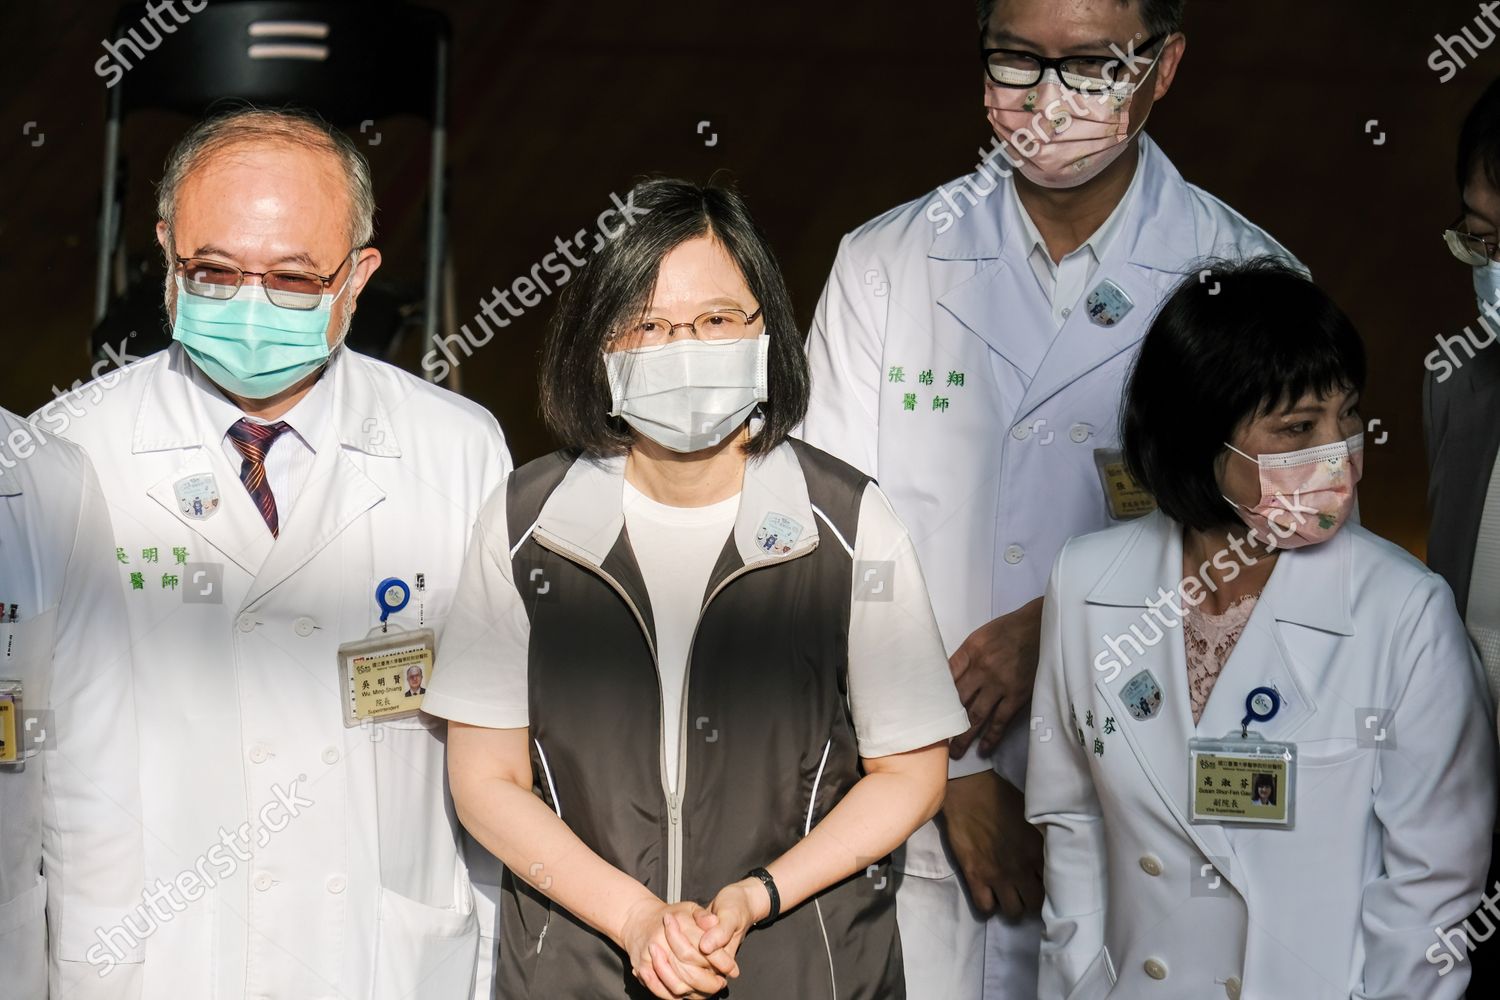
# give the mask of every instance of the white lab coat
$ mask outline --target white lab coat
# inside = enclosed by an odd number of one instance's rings
[[[876,477],[916,544],[949,655],[978,627],[1041,596],[1052,560],[1068,537],[1112,524],[1094,460],[1094,450],[1118,448],[1117,409],[1128,369],[1158,304],[1200,257],[1287,252],[1222,202],[1185,181],[1151,139],[1141,136],[1137,184],[1122,224],[1087,288],[1113,279],[1135,306],[1114,326],[1094,325],[1080,302],[1058,332],[1049,303],[1029,265],[1024,227],[1010,224],[1014,184],[979,171],[877,218],[844,237],[808,337],[813,395],[801,436]],[[990,921],[987,969],[972,967],[985,952],[957,939],[981,932],[969,911],[948,901],[902,920],[924,932],[902,938],[908,965],[955,977],[947,987],[908,977],[912,1000],[969,1000],[979,992],[968,985],[983,975],[989,1000],[1034,1000],[1039,921]],[[932,823],[916,832],[907,846],[904,871],[931,879],[950,877],[955,871]],[[996,754],[995,769],[1019,788],[1025,780],[1025,713]],[[954,764],[953,777],[977,770],[968,760]],[[967,968],[955,968],[954,953],[973,956]],[[915,394],[915,410],[904,407],[907,393]]]
[[[1195,731],[1189,706],[1184,640],[1170,604],[1162,607],[1166,628],[1145,607],[1183,580],[1181,528],[1157,512],[1139,522],[1072,540],[1060,555],[1047,590],[1027,788],[1028,813],[1046,834],[1046,924],[1039,995],[1042,1000],[1227,997],[1231,1000],[1461,998],[1470,975],[1467,960],[1448,971],[1427,953],[1440,942],[1435,929],[1464,921],[1477,902],[1486,874],[1495,804],[1495,749],[1482,673],[1445,582],[1399,548],[1351,523],[1325,543],[1283,552],[1214,687]],[[1250,691],[1273,686],[1282,696],[1281,709],[1255,732],[1297,744],[1295,826],[1289,830],[1188,823],[1188,739],[1239,734]],[[1120,692],[1140,671],[1149,671],[1163,692],[1159,711],[1139,721],[1126,708]]]
[[[113,512],[122,583],[134,638],[148,884],[197,870],[200,883],[167,898],[186,908],[154,923],[147,944],[145,995],[149,1000],[271,997],[468,1000],[474,983],[478,931],[474,897],[444,779],[444,723],[427,715],[346,729],[339,695],[336,649],[377,626],[376,583],[397,576],[412,588],[410,603],[391,620],[402,628],[443,627],[475,515],[511,465],[499,428],[483,408],[349,349],[336,352],[323,377],[332,389],[331,421],[311,443],[317,454],[304,486],[273,540],[208,419],[186,355],[175,346],[83,388],[70,402],[82,416],[51,414],[92,456]],[[182,511],[174,486],[193,474],[212,474],[222,506],[204,518]],[[248,822],[257,846],[249,851],[232,835]]]
[[[142,838],[129,632],[116,580],[108,513],[92,468],[80,450],[0,409],[0,569],[0,678],[22,682],[22,718],[17,720],[24,766],[0,766],[0,992],[8,1000],[43,1000],[50,995],[85,1000],[125,1000],[140,996],[142,948],[121,946],[116,956],[89,962],[96,926],[115,923],[139,901],[142,887]],[[11,604],[17,606],[16,623],[9,622]]]

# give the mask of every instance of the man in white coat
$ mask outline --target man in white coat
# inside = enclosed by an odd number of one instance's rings
[[[157,235],[166,255],[173,346],[131,366],[91,403],[87,386],[71,399],[66,432],[92,456],[112,510],[119,566],[136,653],[147,886],[158,887],[147,930],[144,994],[148,1000],[273,997],[469,1000],[474,983],[479,930],[473,893],[445,780],[443,722],[407,710],[401,675],[411,661],[432,667],[420,629],[442,630],[475,514],[511,465],[498,425],[483,408],[341,345],[359,294],[381,260],[371,241],[373,206],[368,166],[348,138],[313,118],[246,108],[203,123],[189,132],[170,156],[159,194]],[[373,636],[406,647],[374,662],[340,650]]]
[[[92,467],[79,449],[0,409],[0,984],[5,1000],[46,1000],[49,995],[84,1000],[134,1000],[141,992],[141,947],[122,941],[111,956],[100,951],[95,928],[117,924],[139,901],[142,888],[142,848],[130,639],[117,580],[108,512]]]
[[[1185,49],[1182,0],[979,0],[984,98],[997,139],[974,172],[875,219],[844,237],[808,337],[814,389],[802,436],[878,478],[916,543],[953,670],[974,727],[956,741],[944,811],[907,843],[897,907],[912,1000],[1034,1000],[1042,893],[1040,837],[1025,821],[1023,802],[1027,712],[1037,661],[1041,598],[1052,562],[1066,538],[1139,515],[1153,508],[1119,465],[1116,423],[1123,380],[1153,311],[1180,277],[1201,257],[1285,253],[1272,239],[1212,196],[1186,182],[1141,128],[1154,103],[1166,94]]]

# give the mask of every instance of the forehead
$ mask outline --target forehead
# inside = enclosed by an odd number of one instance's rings
[[[986,28],[991,36],[1002,35],[1027,42],[1048,54],[1063,54],[1086,49],[1107,51],[1110,43],[1124,46],[1135,33],[1145,30],[1139,11],[1140,0],[1125,2],[1118,0],[998,0]]]
[[[180,249],[190,253],[200,244],[211,243],[239,256],[255,257],[309,251],[338,254],[351,214],[350,196],[339,160],[333,152],[287,142],[262,140],[240,142],[207,152],[184,179],[177,195],[173,225]]]
[[[710,234],[685,241],[671,250],[661,261],[654,292],[649,308],[654,311],[705,309],[724,305],[744,308],[750,304],[751,293],[743,272],[720,241]]]

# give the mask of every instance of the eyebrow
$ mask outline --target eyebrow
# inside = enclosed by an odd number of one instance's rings
[[[310,254],[305,251],[299,251],[276,259],[272,263],[272,270],[278,265],[289,264],[299,264],[315,271],[318,266]],[[238,264],[240,259],[230,252],[213,244],[204,244],[197,248],[191,257],[213,257],[222,258]]]
[[[719,307],[726,307],[740,309],[748,313],[750,311],[740,304],[738,300],[730,297],[719,297],[714,299],[702,300],[700,304],[708,310]],[[652,317],[659,316],[661,309],[653,305],[647,309],[647,315]]]
[[[1286,417],[1309,413],[1315,414],[1323,412],[1324,406],[1320,404],[1309,404],[1280,411],[1277,416]],[[1360,402],[1360,396],[1358,392],[1350,394],[1343,402],[1343,406],[1356,405]]]
[[[1040,54],[1044,47],[1035,41],[1018,35],[1012,32],[1004,30],[986,34],[986,38],[995,42],[1002,47],[1018,47],[1027,49]],[[1092,42],[1081,43],[1067,48],[1063,51],[1064,56],[1075,55],[1113,55],[1114,39],[1103,38]],[[1129,53],[1129,43],[1124,49]]]

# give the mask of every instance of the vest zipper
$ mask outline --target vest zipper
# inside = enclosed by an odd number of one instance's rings
[[[833,957],[826,927],[821,910],[820,901],[815,897],[813,902],[828,962],[828,969],[830,977],[830,1000],[837,1000],[838,994]]]
[[[676,789],[674,793],[668,777],[665,755],[665,720],[659,723],[659,749],[662,785],[669,812],[669,827],[667,869],[667,890],[664,901],[670,904],[681,901],[682,863],[682,801],[686,777],[687,713],[693,649],[704,612],[712,601],[730,582],[753,570],[790,561],[814,551],[819,544],[815,541],[797,552],[743,566],[726,576],[705,599],[687,649],[685,673],[681,698]],[[533,530],[532,537],[539,545],[594,573],[612,587],[631,610],[648,644],[657,675],[659,698],[663,692],[658,655],[652,635],[635,603],[614,577],[600,567],[569,551],[559,542],[550,540],[540,530]]]
[[[812,552],[819,546],[815,540],[800,551],[742,566],[722,579],[707,596],[701,609],[687,648],[685,673],[681,698],[679,746],[675,802],[672,808],[672,840],[669,846],[669,895],[665,901],[672,904],[681,900],[681,888],[682,826],[680,812],[680,802],[686,779],[686,751],[688,735],[688,698],[694,647],[704,614],[716,596],[732,581],[754,570],[790,561]]]

